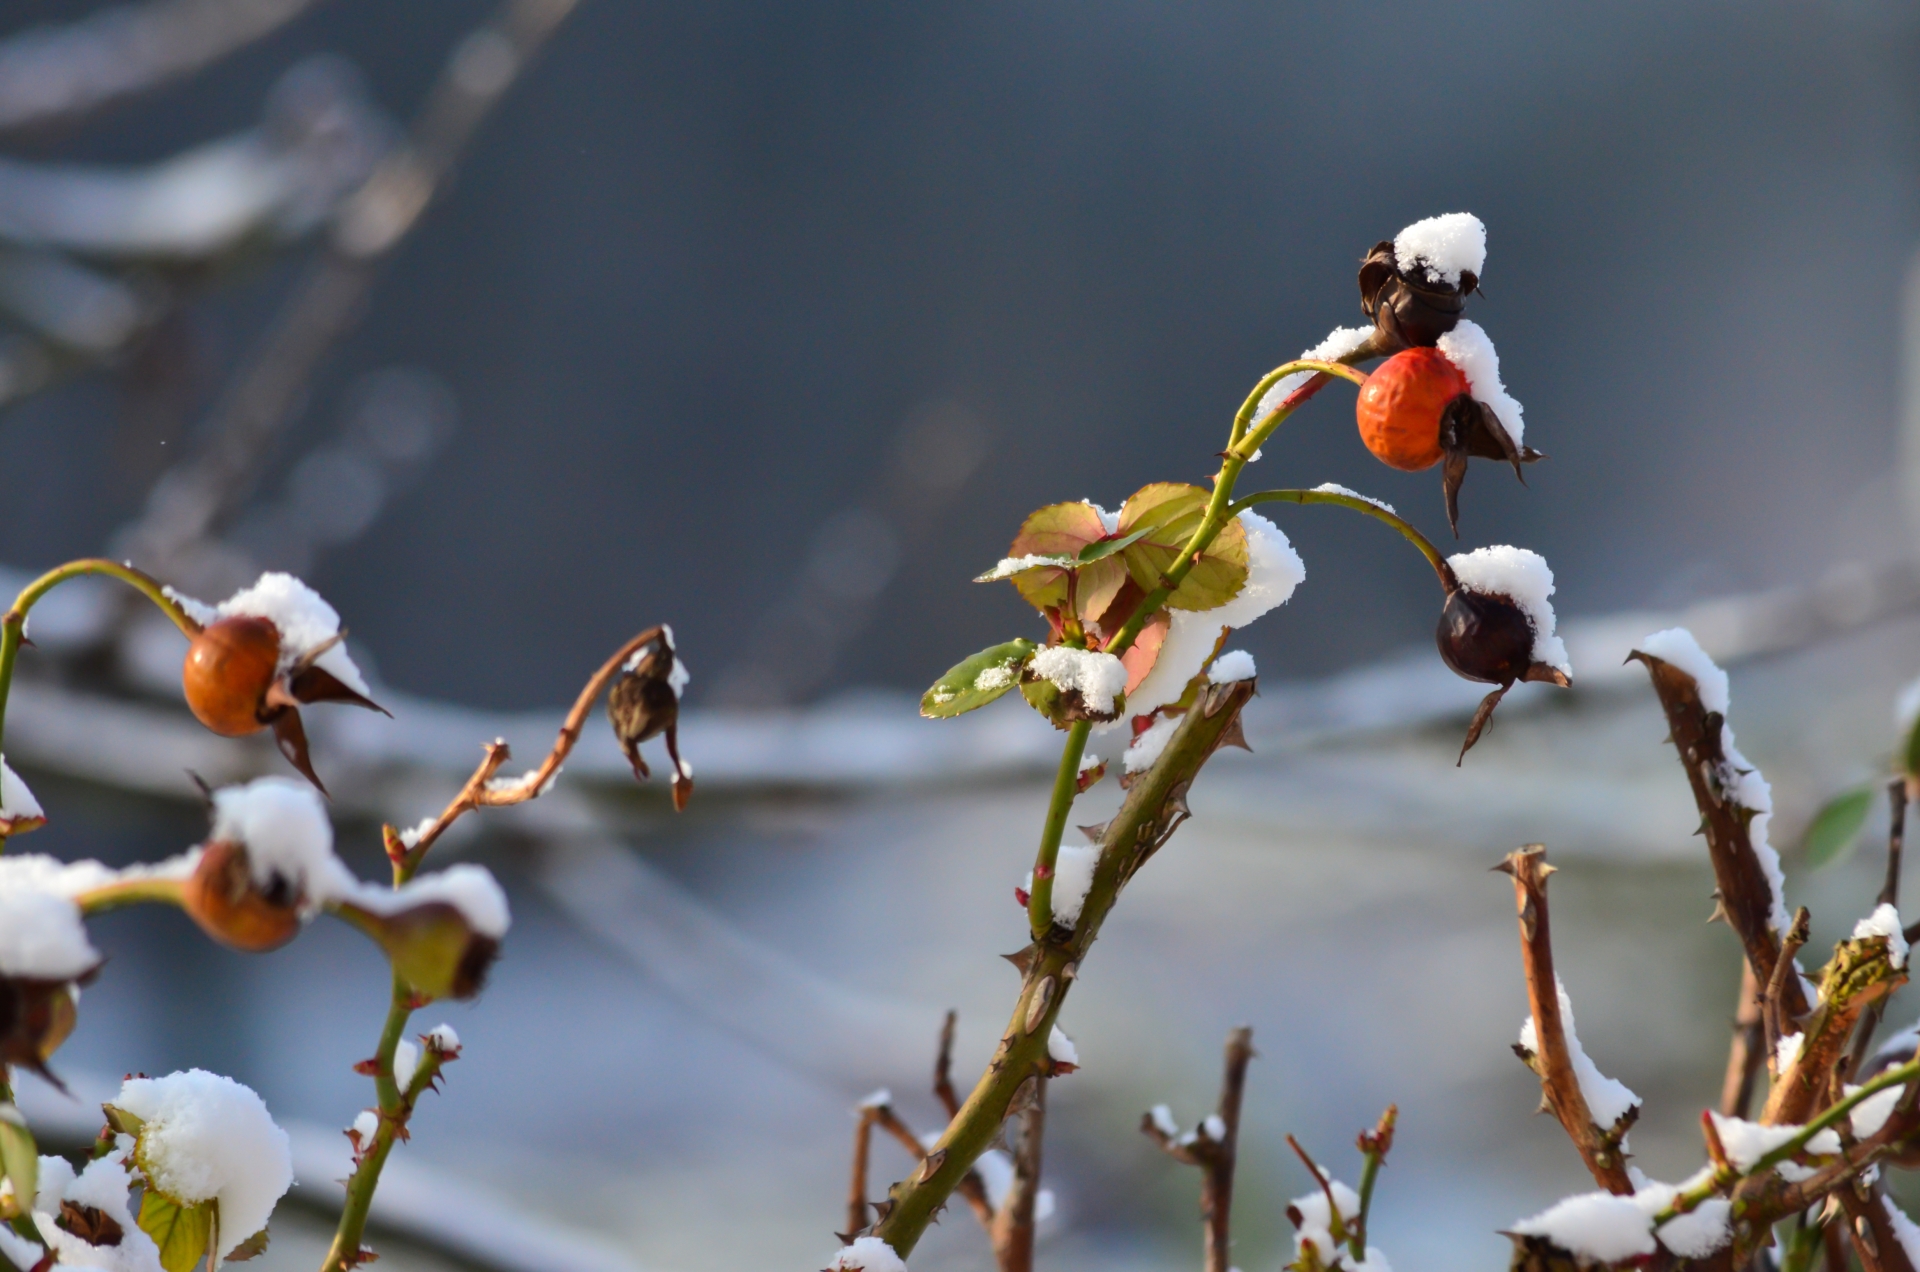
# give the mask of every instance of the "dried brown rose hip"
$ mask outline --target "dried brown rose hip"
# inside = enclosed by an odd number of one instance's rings
[[[1453,329],[1463,313],[1466,296],[1478,289],[1478,276],[1471,271],[1460,271],[1458,284],[1434,277],[1427,269],[1403,271],[1398,264],[1394,242],[1383,240],[1372,249],[1361,266],[1358,277],[1363,312],[1374,323],[1391,349],[1432,347],[1440,337]]]
[[[607,708],[609,722],[637,778],[644,780],[650,772],[640,751],[640,743],[662,735],[674,769],[672,792],[676,810],[684,810],[693,786],[691,765],[680,756],[677,741],[677,722],[680,697],[689,678],[687,668],[675,649],[671,628],[663,625],[657,634],[640,646],[622,667],[622,673],[609,692]]]
[[[1537,554],[1509,547],[1489,548],[1451,558],[1446,571],[1447,593],[1436,631],[1436,643],[1444,663],[1462,678],[1496,685],[1476,709],[1460,752],[1460,759],[1478,741],[1494,710],[1513,684],[1524,681],[1569,686],[1564,647],[1553,633],[1553,615],[1545,597],[1552,591],[1551,574]],[[1532,597],[1527,605],[1502,588],[1502,583]]]
[[[276,872],[264,887],[254,884],[247,848],[239,843],[219,841],[207,844],[195,869],[183,887],[182,905],[190,917],[212,938],[234,948],[258,953],[282,946],[298,934],[301,926],[300,899],[297,887]]]
[[[1524,611],[1506,596],[1475,592],[1463,587],[1448,593],[1435,635],[1445,665],[1463,678],[1505,686],[1525,678],[1533,664],[1534,628]]]

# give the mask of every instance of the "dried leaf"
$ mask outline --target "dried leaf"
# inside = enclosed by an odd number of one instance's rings
[[[224,1262],[238,1262],[250,1260],[262,1254],[267,1250],[269,1242],[269,1229],[263,1228],[237,1246],[225,1256]]]

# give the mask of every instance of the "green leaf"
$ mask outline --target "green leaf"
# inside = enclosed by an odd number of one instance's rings
[[[1114,539],[1106,539],[1088,546],[1079,553],[1078,564],[1083,566],[1091,564],[1121,551],[1142,539],[1151,532],[1151,527],[1144,527],[1122,537]]]
[[[1148,533],[1120,552],[1130,576],[1144,590],[1151,591],[1174,565],[1203,519],[1211,496],[1203,488],[1185,483],[1153,483],[1132,494],[1120,513],[1119,530],[1128,534],[1144,528]],[[1247,576],[1247,547],[1244,526],[1237,518],[1228,521],[1166,602],[1169,609],[1204,610],[1221,606],[1238,594]]]
[[[31,1210],[38,1191],[37,1180],[38,1151],[34,1139],[17,1107],[13,1103],[0,1104],[0,1176],[12,1181],[14,1195],[24,1210]]]
[[[951,718],[989,704],[1020,683],[1020,672],[1037,647],[1032,641],[1021,638],[980,651],[952,668],[928,690],[921,700],[921,715],[930,718]]]
[[[239,1262],[249,1260],[258,1256],[267,1250],[269,1242],[269,1230],[264,1228],[239,1244],[225,1256],[224,1262]]]
[[[1066,557],[1062,566],[1030,569],[1012,577],[1017,591],[1037,609],[1065,607],[1069,569],[1085,550],[1098,545],[1108,534],[1098,513],[1083,501],[1048,505],[1029,515],[1007,552],[1012,559],[1032,555]],[[1081,617],[1102,612],[1126,580],[1126,572],[1109,554],[1080,565],[1075,587],[1076,606]]]
[[[215,1201],[209,1200],[192,1205],[183,1205],[153,1186],[150,1180],[144,1191],[137,1225],[151,1237],[159,1249],[160,1261],[166,1272],[190,1272],[207,1255],[213,1232]]]
[[[1842,859],[1850,853],[1866,820],[1873,797],[1872,786],[1862,786],[1844,792],[1830,800],[1815,816],[1804,835],[1803,854],[1807,866],[1816,868]]]
[[[1920,716],[1915,721],[1909,730],[1902,752],[1905,775],[1910,776],[1920,775]]]

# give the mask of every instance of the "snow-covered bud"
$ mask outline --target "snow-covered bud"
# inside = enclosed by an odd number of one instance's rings
[[[292,939],[322,904],[352,890],[355,881],[333,852],[332,830],[322,803],[314,791],[288,778],[262,778],[243,786],[222,789],[211,796],[215,821],[211,835],[183,888],[182,907],[209,936],[234,948],[256,952],[274,949]]]
[[[1453,556],[1447,562],[1454,585],[1448,591],[1436,632],[1436,642],[1445,665],[1464,678],[1499,686],[1483,700],[1470,726],[1461,756],[1475,743],[1505,691],[1518,681],[1534,681],[1570,686],[1570,665],[1564,644],[1555,633],[1555,616],[1549,598],[1554,589],[1552,574],[1544,559],[1529,550],[1500,545]]]
[[[224,736],[245,736],[271,727],[282,754],[317,787],[322,786],[312,768],[298,707],[319,702],[345,702],[386,713],[367,696],[366,682],[345,651],[338,613],[301,581],[287,574],[267,573],[252,586],[215,607],[168,592],[202,630],[191,642],[182,668],[182,691],[193,714],[208,728]]]
[[[77,1012],[74,986],[89,981],[103,962],[88,940],[78,907],[70,899],[47,892],[24,890],[0,892],[0,1066],[17,1065],[49,1077],[45,1064],[73,1030]]]
[[[44,811],[28,787],[0,757],[0,840],[37,829],[46,824]]]
[[[661,626],[659,633],[640,647],[623,665],[621,674],[608,693],[608,718],[637,778],[644,779],[651,774],[640,751],[640,743],[662,735],[674,767],[672,787],[676,810],[684,810],[692,791],[692,767],[678,754],[677,725],[680,700],[690,674],[677,652],[670,626]]]
[[[1061,730],[1078,721],[1105,723],[1118,719],[1125,707],[1128,670],[1116,655],[1057,644],[1037,651],[1024,670],[1022,692],[1032,706]]]
[[[511,921],[505,896],[490,872],[476,865],[460,864],[389,891],[364,887],[337,907],[341,917],[361,928],[386,951],[396,974],[424,1000],[448,997],[468,1000],[479,993]]]
[[[1466,213],[1453,213],[1420,221],[1403,229],[1394,240],[1378,242],[1363,262],[1358,277],[1363,311],[1395,348],[1432,346],[1458,323],[1467,295],[1477,290],[1485,255],[1485,229],[1478,218]]]

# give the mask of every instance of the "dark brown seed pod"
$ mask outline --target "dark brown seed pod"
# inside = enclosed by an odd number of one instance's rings
[[[1478,289],[1478,278],[1472,271],[1461,271],[1458,286],[1427,276],[1424,270],[1414,276],[1399,270],[1393,241],[1381,241],[1368,254],[1360,268],[1358,279],[1363,312],[1380,332],[1391,352],[1410,347],[1431,347],[1457,324],[1464,310],[1465,297]]]
[[[1571,683],[1563,671],[1534,659],[1535,629],[1525,610],[1507,596],[1456,586],[1448,592],[1436,632],[1436,643],[1445,665],[1464,678],[1498,686],[1483,699],[1471,720],[1457,764],[1479,739],[1495,708],[1514,683],[1522,681],[1546,682],[1565,687]]]
[[[64,1091],[66,1086],[46,1067],[49,1059],[75,1028],[78,1012],[70,986],[91,980],[97,968],[74,980],[54,980],[25,977],[0,977],[0,1066],[11,1065],[29,1069]]]
[[[607,717],[637,779],[645,780],[651,773],[640,751],[640,744],[657,736],[662,736],[674,766],[673,795],[676,809],[684,809],[692,791],[692,767],[678,754],[677,725],[680,696],[688,677],[684,663],[679,660],[670,629],[663,627],[658,634],[641,646],[627,662],[608,694]]]
[[[240,843],[217,841],[206,846],[194,871],[184,884],[181,904],[191,918],[212,938],[231,947],[252,952],[267,951],[288,943],[301,930],[300,899],[296,886],[275,873],[264,888],[253,881],[247,849]]]

